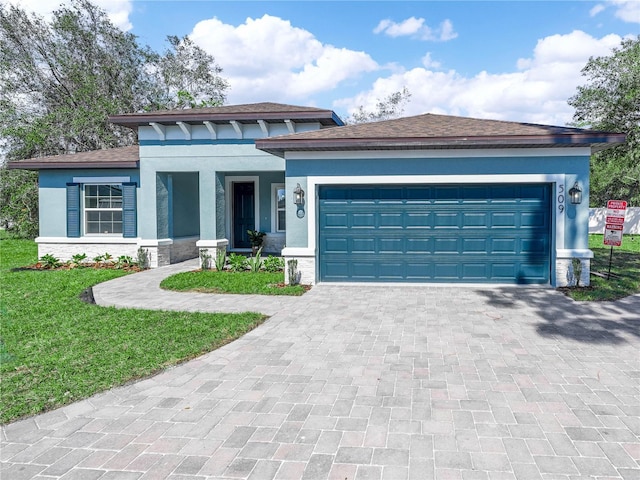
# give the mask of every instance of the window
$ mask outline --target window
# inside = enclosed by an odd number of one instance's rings
[[[122,184],[100,184],[94,185],[88,184],[84,186],[84,198],[85,234],[122,234],[123,230],[122,212],[123,208]]]
[[[285,202],[286,198],[284,184],[274,184],[272,187],[272,203],[273,207],[272,212],[272,229],[276,232],[284,232],[286,229],[286,219]]]

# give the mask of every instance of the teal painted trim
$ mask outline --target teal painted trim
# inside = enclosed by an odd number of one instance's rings
[[[222,139],[218,140],[206,139],[195,139],[191,140],[139,140],[139,146],[166,146],[170,145],[172,146],[205,145],[219,145],[226,144],[224,145],[243,144],[253,144],[255,143],[254,139]]]
[[[575,171],[580,171],[589,161],[589,157],[576,156],[522,157],[492,157],[424,158],[406,158],[372,159],[364,158],[352,159],[348,158],[291,160],[286,160],[286,177],[320,176],[399,175],[468,175],[491,174],[559,174]]]

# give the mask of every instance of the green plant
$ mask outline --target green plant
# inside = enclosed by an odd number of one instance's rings
[[[250,242],[252,247],[259,247],[263,244],[263,240],[266,233],[264,232],[253,230],[247,230]]]
[[[72,257],[72,262],[76,264],[80,264],[84,262],[86,260],[87,256],[86,252],[81,254],[74,254]]]
[[[262,267],[263,263],[263,261],[261,257],[262,248],[259,248],[254,256],[247,259],[247,263],[249,267],[250,271],[255,273],[259,272]]]
[[[289,285],[298,285],[300,280],[300,275],[297,269],[298,262],[297,259],[290,259],[287,263],[288,271],[288,275]]]
[[[284,264],[284,259],[280,257],[276,257],[270,254],[264,261],[263,265],[266,271],[271,273],[280,271],[284,270],[285,262]]]
[[[122,255],[120,256],[119,256],[115,264],[116,268],[124,268],[132,266],[134,264],[133,259],[131,256]]]
[[[216,252],[215,263],[215,267],[217,271],[223,271],[226,263],[226,247],[223,246],[218,248]]]
[[[149,254],[148,250],[141,247],[139,247],[137,251],[137,258],[136,262],[139,268],[144,270],[149,268]]]
[[[53,269],[57,268],[61,266],[61,260],[51,254],[45,254],[40,258],[40,262],[45,269]]]
[[[208,253],[208,249],[204,248],[206,249],[200,249],[199,253],[201,268],[201,270],[210,270],[211,268],[211,264],[212,256]]]
[[[242,255],[231,253],[228,258],[230,269],[233,272],[239,272],[243,271],[247,269],[247,258]]]
[[[110,262],[113,258],[113,256],[107,252],[105,252],[105,253],[101,255],[97,255],[97,256],[93,258],[93,261],[98,264],[103,263]]]

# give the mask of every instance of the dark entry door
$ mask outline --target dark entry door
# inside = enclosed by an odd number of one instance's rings
[[[233,232],[234,234],[233,243],[234,248],[250,248],[251,244],[248,235],[246,231],[255,229],[255,207],[254,182],[242,182],[240,183],[233,183]]]

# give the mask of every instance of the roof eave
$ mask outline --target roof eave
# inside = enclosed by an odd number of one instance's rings
[[[61,169],[93,169],[116,168],[135,169],[139,168],[139,162],[128,161],[126,162],[51,162],[26,161],[15,161],[7,163],[7,169],[13,169],[36,170]]]
[[[114,124],[129,127],[136,127],[142,125],[147,125],[152,122],[163,124],[172,124],[177,122],[196,123],[205,121],[225,123],[231,121],[246,121],[257,122],[258,120],[273,121],[284,121],[285,119],[296,121],[329,121],[339,126],[345,125],[331,109],[325,111],[303,112],[286,112],[226,113],[206,113],[164,114],[137,114],[115,115],[109,116],[109,121]]]
[[[562,147],[589,147],[600,150],[624,143],[626,134],[595,134],[591,133],[556,136],[546,136],[462,137],[379,139],[375,138],[315,139],[279,139],[278,137],[256,140],[256,148],[284,158],[284,151],[349,150],[386,150],[401,149],[405,150],[440,149],[504,148],[539,148]]]

